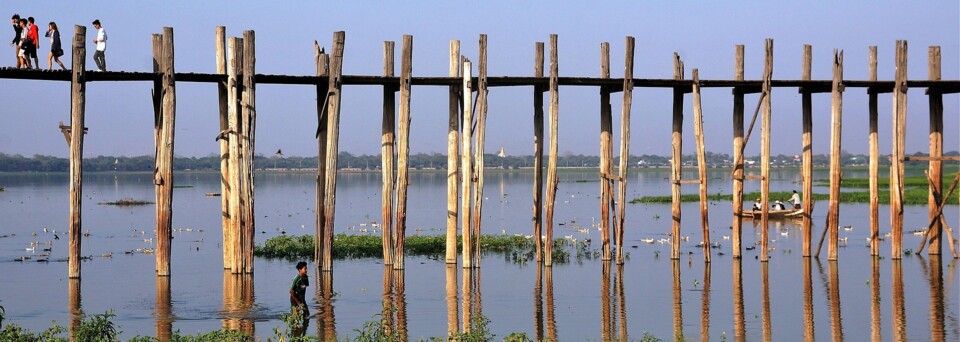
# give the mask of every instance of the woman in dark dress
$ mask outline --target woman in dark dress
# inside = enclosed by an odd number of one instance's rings
[[[52,69],[52,65],[51,61],[55,61],[60,66],[62,70],[66,70],[65,66],[58,58],[64,54],[64,52],[62,49],[60,35],[59,31],[55,22],[50,22],[46,34],[47,37],[50,37],[51,41],[51,50],[48,56],[48,70]]]

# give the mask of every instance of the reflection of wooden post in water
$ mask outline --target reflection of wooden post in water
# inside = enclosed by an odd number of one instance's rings
[[[944,314],[944,294],[943,271],[941,267],[941,255],[929,255],[930,258],[929,263],[930,266],[928,275],[930,284],[930,317],[931,341],[943,341],[945,333]]]
[[[404,271],[393,269],[393,306],[395,309],[395,330],[400,341],[407,341],[407,318],[405,292],[405,280]]]
[[[71,341],[73,340],[82,318],[81,297],[81,283],[79,278],[71,278],[68,282],[68,302],[70,318],[69,333]]]
[[[673,340],[677,341],[679,340],[683,340],[683,334],[682,327],[683,329],[682,316],[682,308],[680,266],[678,259],[672,260],[673,280]]]
[[[617,264],[617,275],[615,279],[615,288],[618,308],[619,320],[619,341],[628,341],[626,313],[625,295],[623,282],[624,270],[623,264]]]
[[[902,265],[900,259],[896,259],[891,261],[892,272],[891,273],[892,280],[891,284],[892,300],[892,308],[893,336],[894,341],[906,341],[906,324],[904,300],[904,294],[902,272]]]
[[[470,332],[470,323],[472,318],[473,308],[473,293],[472,289],[473,281],[472,281],[474,269],[469,267],[463,267],[462,291],[463,295],[462,300],[463,313],[462,324],[462,332]],[[467,73],[466,69],[463,70]]]
[[[616,325],[611,322],[613,308],[610,301],[610,282],[611,278],[610,273],[610,262],[603,262],[601,282],[601,340],[606,341],[611,340],[611,336],[615,336],[614,327]]]
[[[704,267],[703,284],[703,288],[701,300],[701,341],[710,341],[709,335],[710,319],[710,292],[711,270],[711,263],[706,263]]]
[[[317,276],[317,287],[320,292],[320,301],[316,315],[318,318],[318,336],[322,341],[335,340],[337,336],[336,333],[334,307],[332,302],[333,292],[333,272],[320,272]]]
[[[804,284],[803,282],[804,290],[804,300],[803,304],[804,310],[804,339],[807,341],[811,341],[815,339],[814,311],[813,304],[812,272],[811,258],[804,258],[803,260]]]
[[[743,294],[742,271],[742,263],[740,258],[733,260],[733,287],[734,331],[734,341],[745,341],[745,326],[744,311]]]
[[[551,266],[544,269],[544,285],[545,307],[546,331],[546,336],[548,340],[555,341],[557,340],[556,324],[554,312],[555,312],[553,284],[552,274],[553,270]]]
[[[253,319],[247,317],[251,308],[254,306],[254,289],[253,276],[250,274],[233,274],[231,269],[224,270],[223,287],[223,309],[224,314],[223,327],[227,329],[239,331],[251,336],[255,335],[255,328]]]
[[[383,294],[382,301],[381,324],[388,336],[393,332],[393,312],[394,306],[393,293],[393,284],[394,284],[392,268],[391,264],[384,264],[383,277]],[[318,326],[320,325],[318,321]]]
[[[769,280],[768,263],[761,263],[762,285],[762,332],[764,341],[772,341],[771,321],[769,288]]]
[[[447,319],[448,323],[447,328],[448,335],[452,332],[459,332],[459,322],[458,305],[457,301],[458,297],[457,276],[456,263],[446,264],[446,292],[447,314]]]
[[[161,341],[166,341],[170,339],[172,332],[171,295],[170,292],[170,277],[162,276],[158,276],[156,279],[155,318],[156,322],[156,338]]]
[[[830,312],[831,318],[831,330],[833,341],[843,341],[843,330],[841,316],[841,314],[839,280],[839,274],[837,261],[832,259],[829,263],[830,284],[829,289]]]
[[[871,297],[870,295],[871,305],[871,313],[872,341],[876,342],[881,341],[881,323],[880,294],[880,282],[879,259],[874,257],[872,262]]]
[[[540,341],[544,340],[543,319],[543,297],[542,299],[543,289],[542,287],[543,283],[543,269],[542,265],[538,263],[534,291],[534,311],[535,333],[535,341]]]

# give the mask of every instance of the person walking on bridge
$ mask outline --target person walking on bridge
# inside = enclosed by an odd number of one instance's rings
[[[97,65],[99,71],[106,71],[105,52],[106,47],[107,35],[98,18],[92,22],[94,28],[98,29],[97,37],[93,41],[94,44],[96,44],[96,50],[94,54],[94,60]]]

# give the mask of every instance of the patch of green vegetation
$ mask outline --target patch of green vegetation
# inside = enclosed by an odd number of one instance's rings
[[[903,201],[905,205],[926,205],[928,201],[927,187],[919,188],[905,188],[904,193]],[[843,203],[870,203],[870,195],[868,191],[857,191],[855,192],[841,192],[839,201]],[[633,199],[629,203],[672,203],[672,196],[643,196],[643,197]],[[771,201],[776,200],[786,201],[792,194],[792,192],[770,192],[769,194]],[[732,201],[732,194],[712,194],[708,196],[710,201]],[[878,191],[878,202],[881,204],[889,204],[890,200],[890,196],[889,191]],[[695,194],[685,194],[681,196],[681,202],[699,202],[699,195]],[[753,199],[761,197],[760,192],[750,192],[743,195],[745,203],[749,203]],[[822,201],[829,200],[829,194],[814,193],[812,196],[815,201]],[[960,192],[955,191],[948,200],[951,204],[960,201]]]
[[[926,189],[928,185],[928,181],[926,176],[905,176],[903,180],[905,188],[920,187]],[[869,188],[869,178],[844,178],[842,182],[841,186],[845,188]],[[882,174],[878,176],[878,188],[889,188],[889,178]],[[953,181],[954,174],[950,172],[944,172],[941,177],[943,185],[949,185]],[[817,179],[813,182],[822,185],[829,185],[829,179]]]
[[[127,206],[139,206],[153,204],[154,202],[147,201],[141,200],[137,200],[130,198],[124,198],[116,201],[106,202],[100,202],[97,204],[104,205]]]
[[[291,236],[283,235],[266,240],[263,246],[256,246],[254,252],[257,257],[278,258],[293,260],[312,258],[314,251],[314,237],[310,235]],[[479,240],[481,251],[485,253],[494,253],[503,255],[515,263],[525,263],[535,258],[535,247],[533,239],[524,236],[482,235]],[[382,258],[382,238],[379,236],[338,234],[334,236],[332,255],[336,259]],[[415,235],[405,237],[404,249],[407,255],[428,257],[437,260],[445,254],[445,236]],[[553,262],[560,264],[568,262],[570,258],[572,249],[578,261],[592,256],[593,252],[589,248],[589,242],[554,239]],[[458,251],[462,246],[462,239],[458,238]]]

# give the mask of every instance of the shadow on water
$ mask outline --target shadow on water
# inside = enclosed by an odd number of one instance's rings
[[[223,270],[223,299],[221,315],[223,317],[222,322],[222,327],[228,329],[238,331],[253,336],[255,335],[254,314],[255,299],[254,290],[254,277],[250,274],[234,274],[229,270]],[[169,294],[169,284],[167,291]]]

